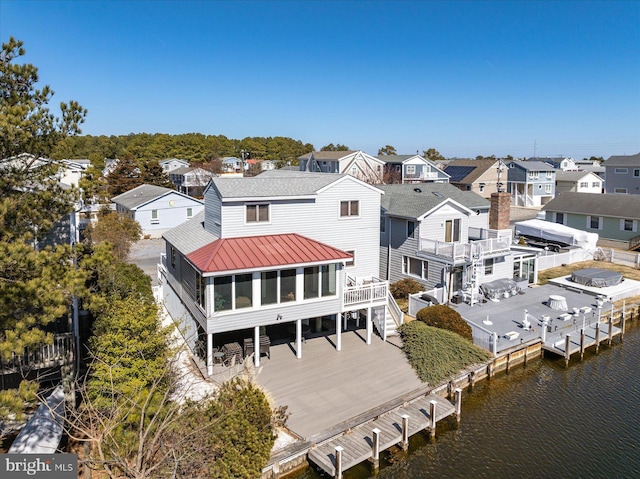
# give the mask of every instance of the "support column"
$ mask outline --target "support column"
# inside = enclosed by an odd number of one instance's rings
[[[402,420],[402,448],[404,451],[408,450],[409,444],[409,416],[408,414],[404,414],[401,416]]]
[[[595,326],[595,341],[596,345],[595,349],[596,355],[599,351],[600,337],[600,322],[599,319]]]
[[[214,334],[211,333],[207,334],[207,369],[208,375],[213,375],[213,335]]]
[[[456,388],[455,391],[455,416],[457,425],[459,425],[461,418],[461,409],[462,389],[460,388]]]
[[[430,437],[432,440],[435,439],[436,431],[436,409],[437,403],[435,400],[431,400],[430,403]]]
[[[571,335],[567,334],[565,338],[565,367],[568,367],[570,359],[570,353]]]
[[[336,349],[337,351],[341,351],[341,336],[342,330],[341,332],[342,326],[341,328],[342,320],[342,314],[338,314],[336,318]]]
[[[625,314],[624,305],[621,314],[621,323],[620,325],[621,329],[620,340],[622,343],[624,339],[625,329]]]
[[[300,319],[296,320],[296,355],[297,359],[301,359],[302,357],[302,321],[303,320]]]
[[[370,315],[368,314],[366,318],[366,344],[370,346],[372,339],[372,332],[373,328],[372,319]]]
[[[609,319],[608,326],[608,345],[611,346],[613,337],[613,311]]]
[[[254,327],[254,341],[253,339],[254,345],[254,364],[256,368],[260,367],[260,328],[261,327],[258,326]]]
[[[340,446],[336,446],[335,449],[335,472],[334,477],[337,479],[342,479],[343,475],[342,474],[342,456],[343,448]]]
[[[379,467],[379,445],[380,429],[374,428],[372,431],[372,463],[374,471],[377,471]]]
[[[582,361],[584,355],[585,343],[585,331],[584,327],[583,327],[580,332],[580,360]]]

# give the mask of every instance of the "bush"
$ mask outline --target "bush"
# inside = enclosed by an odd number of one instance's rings
[[[416,315],[416,319],[430,326],[451,331],[472,342],[473,342],[472,328],[460,315],[458,312],[445,305],[435,305],[419,310]]]
[[[406,278],[398,281],[390,285],[390,291],[392,295],[395,299],[407,299],[409,294],[413,294],[418,293],[424,290],[424,286],[415,280]]]
[[[403,341],[403,348],[408,360],[421,380],[434,386],[474,364],[482,363],[491,359],[491,354],[484,350],[464,340],[458,334],[429,326],[419,321],[412,321],[401,326],[399,330]]]

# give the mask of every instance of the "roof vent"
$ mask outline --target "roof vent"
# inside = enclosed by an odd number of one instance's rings
[[[438,197],[443,197],[443,196],[440,192],[434,191],[433,194],[434,195]]]
[[[417,193],[421,193],[422,191],[421,189],[416,187],[416,188],[413,189],[413,191]]]

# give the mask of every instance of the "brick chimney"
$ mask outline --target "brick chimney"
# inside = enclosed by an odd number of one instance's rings
[[[509,229],[511,195],[507,192],[497,192],[491,194],[490,202],[491,202],[489,218],[489,228],[497,230],[505,229]]]

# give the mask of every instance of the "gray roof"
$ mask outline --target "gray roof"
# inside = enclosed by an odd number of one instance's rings
[[[186,255],[220,238],[204,229],[204,210],[194,216],[192,219],[188,220],[180,225],[167,231],[162,235],[165,240],[170,243],[181,252]]]
[[[219,191],[221,198],[274,197],[282,197],[291,196],[296,197],[316,194],[319,190],[348,175],[344,174],[320,173],[285,170],[266,171],[255,177],[231,178],[218,177],[212,179],[212,185]]]
[[[580,180],[585,177],[593,173],[595,175],[594,171],[558,171],[556,174],[556,181],[571,181],[575,182]]]
[[[153,185],[144,184],[112,198],[112,201],[130,210],[136,208],[168,193],[176,191],[171,189]]]
[[[378,155],[374,157],[376,158],[387,163],[401,163],[406,160],[420,155],[415,154],[413,155]]]
[[[388,215],[409,218],[416,218],[420,217],[449,198],[470,209],[488,209],[491,203],[474,192],[468,191],[462,191],[456,187],[447,183],[421,183],[419,184],[404,184],[376,185],[385,193],[382,197],[381,205]]]
[[[508,164],[514,164],[519,166],[523,169],[529,171],[558,171],[553,166],[541,161],[528,160],[526,161],[513,161]]]
[[[347,151],[316,151],[308,153],[297,158],[300,159],[309,159],[312,153],[316,160],[338,160],[342,158],[352,154],[357,153],[358,150],[349,150]]]
[[[615,166],[613,167],[619,166],[623,167],[627,166],[632,167],[640,167],[640,153],[633,155],[620,155],[612,156],[606,160],[603,164],[603,166],[608,167]]]
[[[606,194],[600,194],[569,192],[565,192],[557,196],[541,209],[547,211],[551,211],[582,214],[594,216],[603,216],[632,219],[636,219],[640,218],[640,195]]]

